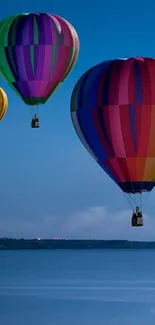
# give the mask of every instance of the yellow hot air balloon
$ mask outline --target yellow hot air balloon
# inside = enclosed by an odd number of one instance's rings
[[[5,92],[1,87],[0,90],[0,121],[2,120],[6,113],[8,106],[8,100],[7,96]]]

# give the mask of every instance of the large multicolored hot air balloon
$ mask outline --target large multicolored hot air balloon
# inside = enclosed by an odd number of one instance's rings
[[[20,98],[28,105],[32,107],[44,104],[65,79],[68,75],[75,64],[78,56],[79,48],[79,41],[77,33],[71,24],[67,21],[59,16],[43,13],[24,13],[19,15],[11,16],[0,23],[0,70],[1,74]]]
[[[0,121],[2,120],[6,113],[8,106],[8,100],[7,96],[5,92],[1,87],[0,90]]]
[[[138,214],[141,218],[136,225],[142,225],[141,202],[141,194],[144,192],[149,192],[155,187],[155,59],[139,57],[137,58],[117,59],[103,62],[93,67],[86,72],[82,76],[75,86],[71,100],[71,116],[76,131],[80,139],[85,147],[102,168],[124,192],[130,196],[132,201],[137,207],[133,217]],[[136,199],[138,192],[140,197],[139,204]]]

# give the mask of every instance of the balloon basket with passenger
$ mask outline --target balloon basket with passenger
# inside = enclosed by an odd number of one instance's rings
[[[34,128],[32,129],[36,128],[36,129],[40,128],[40,107],[39,103],[32,105],[32,102],[31,105],[28,105],[28,110],[30,114],[31,120],[31,125],[30,123],[31,128]],[[36,99],[33,100],[36,101]]]
[[[137,210],[133,211],[132,220],[131,218],[131,223],[132,227],[139,227],[143,226],[143,218],[142,211],[138,208],[140,207],[136,207],[136,209]]]
[[[127,200],[133,211],[131,218],[131,226],[134,227],[140,227],[144,226],[143,209],[146,202],[151,192],[150,188],[148,186],[146,191],[146,189],[141,190],[140,188],[139,191],[135,192],[134,191],[129,193],[129,192],[123,191]],[[141,183],[141,187],[143,186]],[[145,184],[144,185],[145,187]]]
[[[39,128],[40,127],[40,123],[39,118],[37,115],[38,114],[34,114],[34,115],[31,122],[31,127],[34,128]]]
[[[131,207],[133,212],[131,218],[131,226],[134,227],[141,227],[144,225],[143,214],[143,210],[145,199],[147,199],[150,193],[146,191],[146,192],[144,195],[145,190],[140,190],[136,192],[130,192],[130,193],[125,190],[125,187],[123,191],[128,202]],[[146,198],[145,195],[145,194],[146,194]]]

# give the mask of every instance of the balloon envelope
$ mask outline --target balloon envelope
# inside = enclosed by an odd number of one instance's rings
[[[80,79],[74,88],[71,100],[71,116],[76,131],[81,141],[89,152],[103,169],[118,185],[124,192],[133,193],[147,191],[151,191],[155,184],[155,60],[150,58],[130,58],[126,59],[120,59],[102,62],[88,70]]]
[[[45,103],[62,82],[66,78],[76,62],[79,50],[79,41],[78,36],[73,26],[67,21],[59,16],[43,13],[34,13],[24,14],[25,13],[13,16],[6,19],[0,23],[0,72],[12,88],[23,100],[27,105],[36,105]]]
[[[0,88],[0,120],[2,120],[6,113],[8,106],[8,99],[6,94],[2,88]]]

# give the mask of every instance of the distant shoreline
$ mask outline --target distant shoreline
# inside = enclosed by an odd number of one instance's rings
[[[155,249],[155,241],[149,241],[151,242],[145,241],[146,242],[138,241],[118,240],[92,240],[84,239],[86,240],[70,239],[39,239],[41,238],[35,239],[20,239],[4,238],[0,238],[0,250],[37,250],[54,249],[52,250],[59,249]]]

